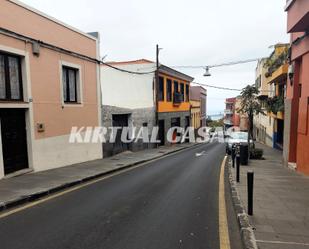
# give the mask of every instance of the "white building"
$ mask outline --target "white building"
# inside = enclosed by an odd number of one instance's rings
[[[256,140],[265,144],[271,147],[273,146],[274,118],[270,116],[267,115],[267,111],[265,107],[265,102],[262,101],[262,105],[265,115],[261,114],[261,113],[257,115],[254,116],[254,131]],[[265,76],[267,69],[264,65],[266,61],[266,59],[261,59],[260,61],[259,59],[256,69],[256,86],[259,90],[260,92],[259,97],[261,100],[265,100],[269,97],[272,97],[274,94],[273,84],[267,84],[267,80]]]
[[[108,66],[104,65],[101,68],[102,105],[102,116],[103,126],[107,127],[118,126],[122,127],[127,126],[134,126],[138,130],[142,127],[148,127],[150,132],[155,124],[156,116],[156,103],[154,87],[155,83],[155,72],[156,67],[155,63],[144,59],[124,62],[109,62],[108,64],[121,69],[146,74],[134,74],[120,71]],[[125,150],[129,149],[134,151],[152,147],[155,145],[147,144],[141,143],[143,142],[127,144],[121,142],[118,135],[115,143],[110,143],[108,137],[109,139],[110,131],[106,136],[108,141],[103,145],[104,151],[104,156],[110,156]]]

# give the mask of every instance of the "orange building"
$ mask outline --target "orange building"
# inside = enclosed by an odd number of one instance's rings
[[[288,0],[285,8],[288,14],[287,32],[291,34],[290,65],[288,72],[287,96],[285,102],[285,129],[284,156],[284,160],[286,164],[297,169],[299,171],[309,175],[309,155],[308,151],[309,145],[309,132],[308,128],[309,120],[309,112],[308,108],[309,104],[309,40],[308,32],[309,28],[309,1],[305,0]]]
[[[157,109],[159,132],[159,139],[162,145],[165,144],[169,144],[166,140],[166,135],[169,128],[177,126],[185,128],[190,126],[190,84],[193,80],[193,78],[187,75],[177,71],[164,65],[160,65],[159,72],[159,81],[157,87]]]
[[[269,84],[268,101],[273,104],[270,105],[277,108],[270,108],[273,110],[268,110],[267,115],[269,118],[272,131],[272,147],[281,150],[283,149],[284,139],[284,124],[285,126],[284,117],[284,99],[286,95],[287,76],[288,68],[287,56],[289,47],[289,44],[279,43],[274,46],[274,50],[270,56],[266,61],[264,67],[266,68],[265,79],[268,86]]]

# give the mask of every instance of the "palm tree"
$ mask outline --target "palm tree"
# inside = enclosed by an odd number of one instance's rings
[[[258,97],[259,92],[258,88],[253,85],[247,85],[246,87],[242,89],[241,94],[241,100],[240,107],[237,111],[240,113],[245,114],[248,116],[249,127],[248,136],[248,148],[250,143],[250,139],[253,139],[253,121],[254,115],[258,115],[260,113],[264,114],[261,104]]]

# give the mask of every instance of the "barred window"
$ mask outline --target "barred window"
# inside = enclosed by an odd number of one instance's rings
[[[62,70],[63,90],[63,94],[64,102],[72,103],[76,103],[77,101],[77,77],[78,69],[72,68],[65,66],[63,66]]]
[[[0,99],[3,100],[22,100],[22,86],[21,65],[21,59],[20,57],[7,54],[1,54],[0,52]]]

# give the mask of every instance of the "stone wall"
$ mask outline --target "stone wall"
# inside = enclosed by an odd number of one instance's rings
[[[102,110],[102,123],[104,127],[112,127],[113,123],[112,115],[117,114],[128,114],[129,118],[128,122],[130,126],[136,127],[136,132],[142,127],[144,123],[147,123],[148,130],[150,135],[152,130],[156,123],[155,120],[155,108],[145,108],[133,109],[117,107],[115,106],[103,105]],[[104,157],[112,156],[112,155],[116,154],[115,148],[114,144],[109,142],[111,131],[109,128],[105,137],[107,141],[103,145],[103,153]],[[148,143],[146,144],[139,140],[138,143],[131,143],[127,145],[128,149],[132,151],[136,151],[150,148],[154,148],[156,145]]]

